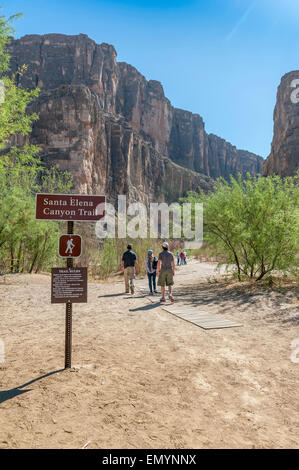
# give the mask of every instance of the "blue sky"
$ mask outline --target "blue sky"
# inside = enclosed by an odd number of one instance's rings
[[[24,17],[15,24],[17,38],[26,34],[62,33],[69,34],[85,33],[98,43],[105,42],[113,44],[118,52],[118,61],[125,61],[133,65],[148,79],[160,80],[166,95],[175,107],[186,109],[201,115],[205,122],[207,131],[219,135],[238,147],[254,152],[264,157],[268,156],[273,133],[273,112],[275,104],[277,87],[282,76],[289,71],[298,69],[299,35],[298,29],[299,17],[299,0],[200,0],[152,1],[116,0],[55,0],[47,1],[17,0],[2,1],[2,11],[6,16],[23,11]]]

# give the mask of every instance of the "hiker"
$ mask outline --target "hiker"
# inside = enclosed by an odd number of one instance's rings
[[[157,294],[156,285],[156,272],[157,268],[158,260],[153,254],[153,250],[148,250],[148,255],[146,258],[144,267],[145,269],[145,273],[147,274],[148,278],[150,294],[153,295],[153,290],[155,294],[156,292]]]
[[[180,256],[180,265],[183,265],[184,263],[184,253],[185,252],[181,251]]]
[[[134,293],[134,287],[135,271],[135,269],[137,274],[138,272],[138,265],[137,258],[136,254],[132,251],[132,245],[128,243],[127,247],[127,251],[124,252],[122,256],[121,269],[124,273],[125,287],[125,293],[129,293],[129,286],[130,288],[132,296]]]
[[[187,254],[185,250],[183,251],[184,257],[184,262],[185,266],[187,264],[186,257],[187,259]]]
[[[158,285],[161,286],[161,297],[160,301],[165,303],[165,285],[168,286],[169,299],[174,303],[174,299],[172,295],[172,287],[174,283],[173,278],[175,271],[175,267],[173,254],[168,250],[169,246],[167,242],[163,242],[162,246],[163,250],[159,255],[158,260],[157,271],[158,281]]]
[[[181,264],[180,263],[180,255],[178,250],[177,252],[177,265]]]

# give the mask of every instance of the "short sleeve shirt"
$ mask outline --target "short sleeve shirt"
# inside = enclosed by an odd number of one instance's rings
[[[174,261],[174,258],[172,253],[168,251],[164,251],[159,254],[159,258],[158,258],[161,262],[161,271],[164,270],[172,270],[172,261]]]
[[[124,268],[130,267],[134,267],[135,264],[134,264],[137,259],[137,257],[135,253],[133,251],[129,250],[125,252],[122,257],[122,261],[124,261]]]

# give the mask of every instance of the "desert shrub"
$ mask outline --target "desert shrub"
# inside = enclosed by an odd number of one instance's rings
[[[214,191],[208,194],[190,192],[186,200],[190,202],[202,202],[204,210],[204,239],[215,252],[223,254],[227,265],[234,264],[236,268],[236,274],[241,281],[242,275],[258,280],[276,270],[286,273],[288,272],[297,273],[299,265],[299,195],[298,176],[282,178],[277,175],[253,178],[248,174],[245,180],[232,178],[229,182],[219,178]]]
[[[43,269],[48,269],[57,257],[57,245],[61,226],[61,222],[35,220],[35,193],[48,191],[49,187],[60,192],[69,191],[71,184],[71,179],[68,174],[62,173],[57,169],[48,170],[42,166],[38,156],[33,153],[29,155],[30,149],[22,150],[13,149],[10,153],[0,157],[0,263],[2,271],[19,272],[37,272]],[[53,188],[53,179],[55,183]]]
[[[35,146],[26,144],[12,147],[12,142],[25,141],[15,137],[26,136],[31,132],[33,122],[39,117],[35,114],[27,113],[27,105],[38,96],[39,89],[29,91],[19,88],[16,83],[16,76],[8,77],[9,65],[9,55],[6,48],[13,30],[11,22],[15,17],[8,19],[0,15],[0,76],[1,84],[0,123],[0,270],[14,272],[37,272],[42,269],[49,267],[57,256],[57,243],[60,226],[59,222],[35,221],[35,192],[66,192],[70,190],[71,184],[71,178],[69,174],[61,172],[57,167],[46,168],[39,157],[39,148]],[[22,74],[25,66],[20,68],[16,75]]]

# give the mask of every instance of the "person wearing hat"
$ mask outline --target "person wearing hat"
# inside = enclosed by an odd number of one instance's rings
[[[132,296],[134,293],[134,288],[135,270],[135,268],[137,273],[138,271],[138,267],[137,258],[136,254],[132,251],[132,245],[128,243],[127,247],[127,251],[124,252],[122,256],[121,268],[124,272],[125,288],[125,293],[129,293],[129,286],[130,288]]]
[[[162,247],[163,251],[159,254],[157,267],[158,285],[161,286],[161,302],[166,302],[165,295],[165,285],[168,286],[169,298],[173,303],[174,299],[172,293],[172,287],[174,283],[173,278],[175,271],[175,267],[174,258],[173,254],[169,250],[169,246],[167,242],[163,242]]]
[[[150,294],[152,295],[154,290],[155,293],[157,293],[156,286],[156,272],[158,260],[153,254],[153,250],[148,250],[148,255],[146,258],[144,267],[145,269],[145,273],[147,274],[148,278]]]

